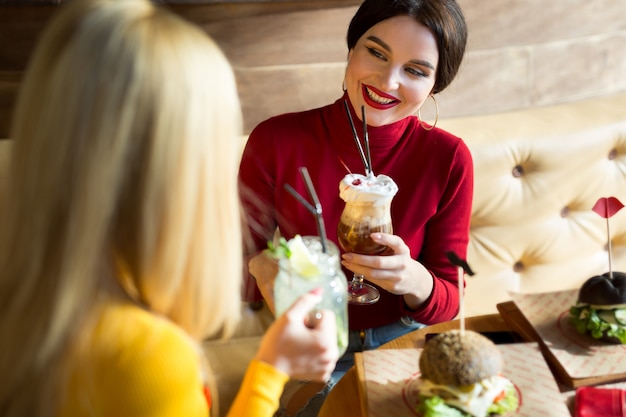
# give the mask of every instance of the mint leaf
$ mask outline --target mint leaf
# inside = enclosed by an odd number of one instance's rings
[[[284,258],[289,259],[291,256],[291,251],[289,248],[287,240],[283,237],[280,237],[279,240],[278,245],[274,245],[273,241],[268,241],[267,245],[269,249],[266,249],[266,253],[268,253],[272,257],[278,259]]]

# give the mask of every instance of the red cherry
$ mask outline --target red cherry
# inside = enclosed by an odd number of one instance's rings
[[[352,183],[352,185],[357,186],[361,184],[361,180],[359,179],[355,179]]]

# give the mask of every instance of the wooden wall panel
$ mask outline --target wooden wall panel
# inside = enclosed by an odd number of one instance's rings
[[[499,0],[495,2],[480,0],[458,0],[465,12],[470,32],[466,59],[457,78],[448,89],[438,96],[441,118],[447,118],[501,112],[567,102],[626,90],[626,19],[626,0]],[[214,37],[232,63],[236,73],[244,117],[244,130],[247,134],[260,121],[275,114],[312,108],[336,99],[340,93],[346,56],[345,34],[350,18],[362,0],[259,0],[255,1],[169,0],[168,6],[185,18],[197,24]],[[6,5],[9,0],[0,0],[0,138],[6,137],[14,101],[21,78],[31,52],[43,27],[61,0],[19,0],[40,4],[27,6]],[[428,105],[421,114],[432,119],[432,106]]]
[[[24,6],[0,5],[0,139],[8,138],[11,119],[21,79],[26,68],[31,54],[46,23],[58,6],[52,5],[42,5]]]
[[[6,138],[9,133],[10,121],[22,74],[26,67],[30,56],[41,32],[49,19],[58,8],[63,0],[0,0],[0,138]],[[236,0],[226,1],[204,0],[168,0],[166,5],[179,15],[201,26],[211,25],[220,22],[226,25],[226,33],[232,34],[236,43],[239,36],[245,36],[264,27],[247,27],[244,32],[234,33],[227,29],[229,22],[253,17],[264,16],[276,16],[295,12],[327,10],[359,4],[361,0],[256,0],[244,1]],[[329,28],[333,22],[325,22],[319,29]],[[254,42],[254,35],[249,41]],[[270,43],[267,47],[274,47]]]

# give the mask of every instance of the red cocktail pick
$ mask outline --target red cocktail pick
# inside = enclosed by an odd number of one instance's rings
[[[624,206],[617,198],[613,197],[602,197],[597,201],[592,210],[598,214],[602,217],[607,219],[611,217],[624,207]]]
[[[617,198],[613,197],[601,197],[595,204],[591,209],[602,217],[606,219],[607,239],[608,244],[609,268],[609,279],[613,279],[612,266],[612,250],[610,234],[609,223],[609,218],[611,217],[624,207],[624,206]]]

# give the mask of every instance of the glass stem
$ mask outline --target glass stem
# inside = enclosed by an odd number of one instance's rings
[[[353,289],[360,289],[363,287],[364,275],[358,274],[354,274],[353,277],[351,285]]]

